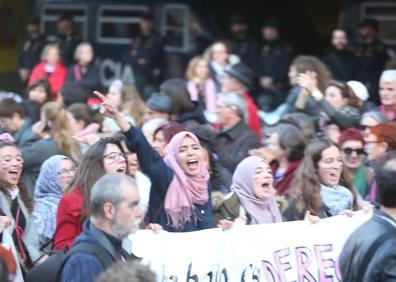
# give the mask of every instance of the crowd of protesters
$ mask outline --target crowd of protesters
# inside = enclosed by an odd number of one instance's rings
[[[262,29],[262,42],[257,42],[248,36],[248,26],[245,18],[233,16],[230,27],[232,37],[214,42],[202,53],[190,60],[183,78],[158,80],[162,62],[163,40],[154,30],[152,15],[146,14],[141,20],[139,36],[134,40],[124,62],[132,65],[136,80],[135,86],[116,79],[104,93],[96,91],[100,88],[98,69],[95,65],[93,44],[82,42],[70,16],[61,16],[57,23],[59,34],[57,40],[48,44],[40,33],[37,19],[30,19],[18,66],[20,78],[28,86],[21,97],[4,98],[0,102],[0,120],[3,133],[0,137],[0,234],[11,247],[10,259],[6,260],[10,272],[9,281],[22,281],[31,268],[45,260],[44,256],[50,249],[63,250],[75,246],[99,231],[117,251],[127,234],[120,214],[131,208],[138,228],[179,232],[196,231],[215,227],[230,228],[235,224],[262,224],[305,219],[315,223],[324,218],[371,207],[377,213],[384,203],[383,182],[376,177],[378,165],[396,149],[396,70],[390,50],[378,37],[378,23],[374,20],[365,20],[357,27],[360,37],[357,45],[349,44],[347,33],[341,29],[335,29],[332,35],[333,50],[323,58],[307,55],[295,54],[281,36],[278,23],[272,19],[265,22]],[[72,258],[62,271],[62,281],[93,281],[104,270],[81,254]],[[139,196],[133,194],[134,202],[122,209],[109,190],[114,183],[127,196],[125,179],[111,179],[118,174],[130,179]],[[111,271],[107,271],[102,281],[111,281]],[[276,115],[275,123],[267,121],[268,114]],[[387,215],[388,220],[396,227],[395,216]],[[392,201],[387,201],[387,208],[396,207]],[[126,259],[121,253],[113,261]],[[103,180],[104,174],[111,178]]]

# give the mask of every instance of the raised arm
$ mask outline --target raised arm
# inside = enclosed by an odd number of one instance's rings
[[[154,148],[149,143],[141,131],[127,122],[108,98],[99,92],[95,91],[94,93],[98,98],[102,100],[102,106],[101,113],[105,116],[114,119],[126,137],[125,142],[129,150],[136,153],[138,158],[139,163],[142,170],[150,179],[152,183],[152,188],[156,190],[157,193],[161,193],[161,196],[164,196],[171,181],[173,176],[173,172],[166,164],[162,158]]]

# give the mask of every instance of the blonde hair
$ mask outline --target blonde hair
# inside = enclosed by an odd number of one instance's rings
[[[190,61],[187,68],[185,76],[187,80],[192,80],[196,75],[195,70],[197,66],[201,61],[205,61],[205,62],[209,63],[207,59],[205,57],[201,56],[194,56]]]
[[[44,120],[51,122],[51,129],[50,133],[51,137],[54,141],[58,147],[60,153],[74,160],[79,160],[81,155],[79,144],[72,137],[72,132],[70,122],[66,111],[60,103],[56,102],[48,102],[44,104],[41,110],[41,115]]]

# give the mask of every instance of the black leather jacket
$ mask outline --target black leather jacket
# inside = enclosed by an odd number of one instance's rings
[[[375,210],[372,218],[357,229],[348,239],[339,257],[339,264],[342,276],[344,282],[357,282],[358,273],[364,270],[360,270],[363,259],[367,254],[368,250],[377,238],[383,234],[392,230],[396,231],[396,221],[385,213],[379,210]],[[396,236],[383,242],[377,250],[365,270],[362,282],[389,281],[396,281]]]

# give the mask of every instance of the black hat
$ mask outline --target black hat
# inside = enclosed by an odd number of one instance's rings
[[[32,16],[28,18],[27,23],[29,24],[38,25],[40,23],[40,19],[39,18],[35,16]]]
[[[360,22],[358,26],[359,28],[370,27],[376,30],[378,30],[378,21],[375,19],[371,18],[367,18],[365,19],[364,19]]]
[[[153,13],[150,11],[145,11],[141,16],[141,18],[142,20],[153,21],[154,19]]]
[[[247,24],[247,21],[245,17],[241,15],[233,15],[234,16],[231,16],[230,22],[231,26],[233,24]]]
[[[64,105],[65,105],[65,108],[72,104],[77,103],[86,103],[86,102],[88,98],[88,92],[83,88],[79,85],[74,83],[65,83],[60,90],[59,93],[62,96]]]
[[[236,64],[231,66],[229,69],[225,70],[225,73],[235,78],[243,84],[248,88],[250,88],[253,84],[254,78],[254,74],[252,70],[246,65],[243,63],[238,63]]]
[[[58,23],[62,21],[67,21],[69,22],[73,21],[73,15],[68,13],[67,13],[60,15],[57,21]]]
[[[279,29],[279,23],[277,19],[273,17],[269,18],[268,18],[263,22],[262,27],[263,28],[267,27],[272,28]]]
[[[173,103],[171,98],[168,96],[162,93],[158,92],[154,92],[147,101],[146,103],[147,107],[151,109],[159,112],[163,112],[171,114],[175,113],[174,112]]]

